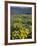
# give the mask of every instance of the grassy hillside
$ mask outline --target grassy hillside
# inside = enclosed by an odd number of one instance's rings
[[[11,17],[10,22],[11,20],[11,37],[12,41],[14,39],[25,39],[32,38],[32,15],[30,14],[12,14]]]

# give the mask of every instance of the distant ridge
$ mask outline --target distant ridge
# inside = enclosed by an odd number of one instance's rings
[[[10,9],[11,13],[15,13],[19,14],[23,13],[24,14],[31,14],[32,12],[32,8],[30,7],[10,7]]]

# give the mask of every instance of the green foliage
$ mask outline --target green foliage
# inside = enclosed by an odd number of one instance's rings
[[[23,39],[32,38],[32,21],[31,14],[26,15],[28,14],[14,14],[12,15],[11,16],[11,39]],[[13,18],[12,19],[12,17],[13,17]]]

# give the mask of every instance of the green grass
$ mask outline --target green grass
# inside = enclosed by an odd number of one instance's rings
[[[27,39],[32,38],[32,15],[30,14],[12,14],[11,17],[10,22],[11,20],[11,37],[12,41],[14,39]]]

